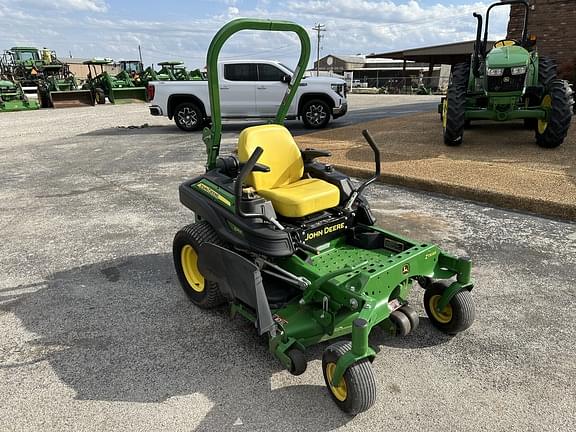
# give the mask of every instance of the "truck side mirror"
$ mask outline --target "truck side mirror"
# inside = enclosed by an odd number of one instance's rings
[[[284,83],[289,83],[291,81],[292,77],[290,75],[286,74],[285,74],[282,76],[280,81]]]

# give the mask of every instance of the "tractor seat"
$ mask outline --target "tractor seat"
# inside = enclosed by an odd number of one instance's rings
[[[340,200],[339,189],[335,186],[321,179],[303,178],[304,166],[300,151],[289,131],[284,126],[272,124],[245,128],[240,135],[238,145],[238,155],[240,162],[246,162],[257,147],[261,147],[263,152],[258,162],[269,167],[271,172],[252,172],[247,178],[247,184],[253,187],[259,195],[271,201],[276,212],[285,217],[295,218],[302,217],[337,206]]]

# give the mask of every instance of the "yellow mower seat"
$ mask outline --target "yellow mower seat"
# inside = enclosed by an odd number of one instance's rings
[[[301,217],[337,206],[340,200],[339,189],[335,186],[321,179],[303,178],[304,166],[300,151],[289,131],[282,125],[264,125],[246,128],[241,132],[238,144],[238,154],[240,162],[246,162],[257,147],[261,147],[263,152],[258,162],[271,168],[269,173],[254,172],[247,177],[247,184],[253,187],[259,195],[271,201],[276,212],[285,217]]]

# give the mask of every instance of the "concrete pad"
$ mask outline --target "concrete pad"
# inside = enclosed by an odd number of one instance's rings
[[[368,129],[379,146],[382,157],[382,181],[489,203],[498,206],[576,221],[576,126],[572,127],[566,140],[558,149],[542,149],[535,144],[534,132],[524,129],[522,124],[517,122],[496,124],[487,122],[475,123],[465,131],[463,144],[458,147],[449,147],[443,144],[441,124],[437,113],[426,113],[409,116],[371,121],[333,130],[326,130],[298,137],[297,141],[302,148],[311,147],[332,151],[331,161],[340,169],[350,174],[365,177],[374,172],[373,154],[361,134],[362,129]]]

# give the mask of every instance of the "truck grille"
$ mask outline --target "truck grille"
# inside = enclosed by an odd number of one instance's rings
[[[488,92],[506,92],[521,91],[523,90],[526,74],[516,75],[511,75],[511,71],[510,68],[506,68],[503,75],[498,77],[488,76]]]

